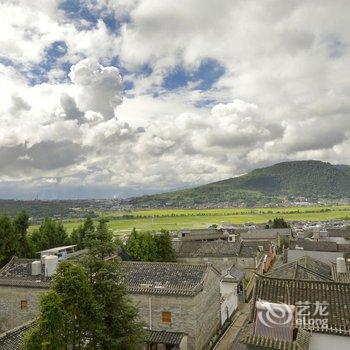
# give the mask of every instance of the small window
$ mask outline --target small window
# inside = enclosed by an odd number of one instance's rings
[[[171,312],[162,312],[162,322],[165,323],[171,323],[172,321],[172,316]]]
[[[21,308],[21,310],[26,310],[28,307],[28,301],[26,300],[21,300],[20,306]]]

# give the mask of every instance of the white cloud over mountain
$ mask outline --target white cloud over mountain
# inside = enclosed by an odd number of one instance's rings
[[[0,193],[11,198],[12,191],[2,190],[14,183],[31,195],[53,186],[51,196],[60,196],[60,190],[70,189],[73,197],[77,188],[84,187],[93,194],[96,188],[102,188],[98,196],[127,195],[145,191],[175,188],[217,180],[242,173],[252,168],[290,159],[317,159],[342,163],[350,163],[350,104],[349,61],[350,25],[347,17],[350,5],[340,0],[329,2],[312,0],[304,1],[203,1],[107,0],[78,2],[83,8],[69,7],[73,2],[57,0],[53,1],[0,0],[0,85],[1,93],[0,116]]]

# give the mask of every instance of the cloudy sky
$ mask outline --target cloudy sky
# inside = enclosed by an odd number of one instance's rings
[[[0,0],[0,198],[59,198],[128,196],[187,187],[231,177],[255,168],[286,160],[316,159],[339,163],[350,163],[350,2],[342,0],[277,0],[160,0]]]

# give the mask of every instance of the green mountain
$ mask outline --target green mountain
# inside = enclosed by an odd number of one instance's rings
[[[190,189],[182,190],[166,193],[139,197],[130,199],[131,204],[139,206],[185,206],[205,204],[238,203],[249,205],[263,204],[273,202],[278,202],[286,198],[291,198],[300,196],[314,199],[321,198],[342,198],[350,196],[350,166],[346,165],[333,165],[325,162],[310,160],[312,161],[296,161],[279,163],[272,166],[254,170],[244,175]]]

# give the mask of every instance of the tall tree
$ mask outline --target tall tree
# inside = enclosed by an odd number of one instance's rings
[[[167,231],[163,231],[159,234],[145,233],[138,233],[134,228],[126,243],[124,248],[127,254],[136,260],[143,261],[175,261],[175,253],[172,244],[171,237]]]
[[[84,223],[79,225],[77,228],[73,229],[73,230],[70,237],[71,239],[72,244],[77,244],[77,249],[85,249],[86,237],[92,234],[95,230],[94,224],[92,219],[91,217],[87,217],[84,222]]]
[[[156,235],[155,237],[157,250],[157,254],[159,259],[159,261],[167,262],[171,262],[176,261],[175,252],[172,244],[172,240],[170,235],[168,231],[163,230],[160,235]]]
[[[26,350],[59,350],[66,349],[66,340],[64,335],[65,321],[64,305],[63,304],[62,299],[55,290],[50,290],[49,292],[43,295],[40,301],[40,307],[39,316],[36,324],[33,329],[24,334],[24,343],[23,348]]]
[[[79,350],[83,349],[106,350],[131,350],[138,349],[143,339],[143,328],[138,316],[138,310],[131,302],[127,295],[120,261],[115,257],[118,247],[111,233],[108,229],[106,221],[100,220],[97,229],[89,234],[86,241],[89,248],[88,254],[79,261],[79,266],[69,262],[62,262],[54,276],[51,287],[53,294],[50,301],[57,313],[57,318],[52,320],[54,314],[43,305],[37,327],[26,337],[25,350],[57,350],[72,349]],[[57,329],[48,327],[51,322]]]
[[[93,291],[88,279],[87,273],[81,266],[75,265],[69,262],[62,262],[54,276],[52,284],[51,291],[42,298],[38,323],[31,332],[25,337],[25,350],[51,350],[74,349],[78,350],[83,349],[100,349],[93,344],[93,336],[102,318],[102,315],[94,298]]]
[[[11,220],[8,215],[4,214],[0,216],[0,266],[8,262],[17,252],[19,248],[19,243],[14,232],[13,226]]]
[[[26,211],[25,210],[21,210],[16,216],[13,221],[13,227],[14,233],[18,242],[18,248],[17,255],[20,257],[29,257],[33,254],[32,253],[29,242],[28,237],[27,231],[29,226],[29,217]]]
[[[286,222],[284,218],[274,218],[274,219],[272,222],[271,219],[268,223],[269,228],[290,228],[290,225]]]
[[[119,259],[114,257],[117,254],[118,246],[114,240],[111,231],[108,229],[106,220],[101,219],[95,232],[90,235],[87,239],[87,244],[89,248],[89,253],[83,262],[87,269],[94,292],[95,298],[103,311],[103,322],[100,328],[100,332],[95,334],[94,343],[100,345],[102,349],[131,350],[138,348],[143,337],[143,333],[142,324],[139,320],[137,308],[131,302],[127,294],[124,284],[124,277]]]
[[[62,223],[61,222],[57,222],[49,218],[46,218],[39,228],[32,233],[30,237],[31,243],[35,251],[45,250],[53,247],[58,246],[69,244],[70,242],[68,235]]]

